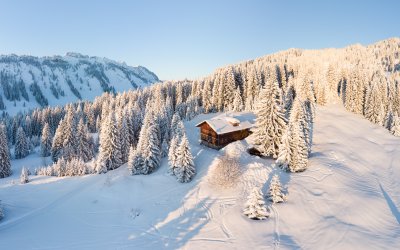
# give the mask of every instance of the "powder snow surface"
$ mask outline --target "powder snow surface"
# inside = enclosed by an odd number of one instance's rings
[[[0,180],[0,198],[5,206],[6,217],[0,222],[0,249],[239,249],[270,249],[274,248],[289,249],[299,248],[310,249],[397,249],[400,245],[400,139],[391,135],[384,129],[370,123],[361,117],[347,112],[339,106],[317,108],[313,149],[308,170],[302,173],[288,174],[270,166],[273,161],[248,155],[245,151],[252,138],[231,144],[219,152],[199,145],[197,123],[215,115],[201,115],[185,124],[198,172],[194,180],[187,184],[178,183],[175,178],[167,174],[167,163],[165,159],[160,169],[148,176],[129,176],[126,165],[102,175],[62,178],[37,176],[32,178],[31,183],[23,185],[17,183],[22,166],[36,167],[46,163],[35,153],[25,159],[12,161],[14,176]],[[281,175],[281,182],[287,186],[288,199],[287,203],[272,206],[270,219],[263,221],[251,221],[241,214],[247,193],[255,185],[260,185],[265,193],[273,173]],[[215,190],[208,181],[214,166],[215,158],[224,151],[239,156],[244,171],[236,188],[229,190]]]

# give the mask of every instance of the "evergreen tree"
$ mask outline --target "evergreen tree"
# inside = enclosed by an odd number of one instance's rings
[[[11,170],[11,166],[10,157],[7,139],[6,134],[6,129],[4,125],[0,124],[0,178],[4,178],[10,176],[12,172]]]
[[[81,118],[78,124],[76,138],[77,136],[77,144],[76,153],[77,157],[82,159],[85,162],[91,160],[94,156],[93,142],[91,136],[88,131],[87,125],[84,122],[82,118]]]
[[[173,116],[171,124],[171,138],[175,137],[177,138],[181,138],[182,134],[184,130],[184,126],[181,120],[179,115],[176,112]]]
[[[388,130],[391,131],[391,127],[393,123],[393,114],[391,108],[389,108],[386,116],[385,119],[384,127]]]
[[[265,208],[265,203],[263,199],[263,195],[261,191],[257,188],[254,188],[249,195],[243,211],[244,215],[245,215],[249,218],[255,220],[263,220],[269,217],[269,214],[266,207]]]
[[[290,113],[294,102],[295,96],[295,90],[293,84],[292,86],[291,84],[286,93],[286,95],[284,99],[284,103],[285,117],[287,119],[289,119]]]
[[[240,89],[238,86],[237,89],[236,88],[234,97],[233,106],[233,110],[237,112],[239,112],[243,110],[243,103],[240,91]]]
[[[193,157],[190,151],[189,143],[187,138],[185,134],[184,134],[182,138],[182,140],[178,148],[176,163],[176,168],[174,169],[174,173],[177,178],[178,181],[183,183],[191,181],[196,172],[196,170],[193,161]]]
[[[49,124],[46,122],[44,126],[42,131],[41,142],[41,156],[43,157],[47,157],[51,155],[52,142],[53,140],[51,133]]]
[[[212,108],[212,96],[211,87],[211,83],[210,79],[206,79],[204,83],[204,85],[202,93],[202,102],[204,109],[205,113],[207,113],[211,112]]]
[[[137,150],[132,147],[131,146],[130,151],[128,163],[128,168],[130,171],[132,175],[137,175],[142,173],[143,162],[144,160],[141,154],[138,153]]]
[[[303,126],[307,126],[304,116],[301,115],[304,110],[303,106],[299,103],[301,102],[297,100],[294,105],[293,109],[290,116],[288,125],[282,138],[279,154],[276,164],[283,169],[287,171],[294,172],[298,172],[303,171],[307,168],[309,151],[306,135],[307,131]]]
[[[29,176],[28,169],[24,167],[23,166],[20,177],[20,182],[21,184],[25,184],[29,182]]]
[[[15,152],[15,158],[17,159],[21,159],[25,157],[29,154],[29,147],[25,133],[22,127],[19,127],[17,133],[16,137]]]
[[[274,203],[280,203],[285,201],[286,200],[286,196],[282,193],[282,189],[281,184],[279,178],[279,176],[275,174],[272,178],[269,188],[269,194],[268,196],[269,200],[273,202]]]
[[[0,93],[0,110],[5,110],[6,108],[6,107],[3,101],[2,95]]]
[[[289,165],[289,169],[287,169],[291,172],[299,172],[303,171],[307,168],[308,164],[308,152],[306,139],[304,135],[304,131],[302,129],[300,124],[299,123],[295,123],[293,127],[293,148],[291,157],[291,161]]]
[[[256,131],[255,129],[256,144],[260,145],[258,147],[262,154],[268,156],[277,157],[279,150],[279,146],[281,142],[281,138],[284,130],[286,126],[286,120],[281,106],[279,102],[280,98],[279,92],[276,82],[267,82],[265,86],[261,91],[257,105],[256,113],[257,117],[256,122]]]
[[[133,166],[132,170],[132,174],[144,174],[145,169],[148,174],[155,169],[151,169],[148,173],[149,167],[150,166],[146,166],[146,162],[149,154],[149,131],[148,133],[150,127],[155,124],[153,111],[148,106],[147,110],[142,127],[140,131],[138,144],[132,159]],[[155,126],[152,129],[153,132],[156,131],[156,135],[152,135],[154,140],[159,138],[158,132]],[[155,142],[152,142],[154,147]]]
[[[278,157],[276,161],[276,165],[281,168],[285,170],[288,170],[289,165],[291,161],[291,157],[293,148],[293,136],[292,138],[293,123],[289,121],[289,123],[283,134],[281,142],[279,149],[279,152]]]
[[[225,73],[224,85],[223,90],[223,100],[224,104],[223,105],[225,110],[228,110],[228,107],[232,105],[234,101],[235,97],[235,91],[236,87],[235,78],[234,72],[232,67],[227,67]]]
[[[168,139],[166,138],[164,138],[161,145],[161,157],[163,158],[168,156],[169,145],[168,144]]]
[[[121,147],[119,139],[119,133],[114,113],[110,113],[109,115],[102,125],[101,130],[100,141],[100,145],[96,172],[101,173],[105,171],[112,170],[117,168],[122,164],[122,160]]]
[[[122,157],[122,162],[125,163],[128,161],[130,144],[129,139],[129,132],[127,123],[127,119],[121,114],[121,116],[119,119],[118,125],[120,134],[121,149]]]
[[[383,125],[384,117],[385,116],[384,112],[384,108],[380,90],[378,84],[379,83],[373,82],[371,86],[367,89],[366,100],[366,104],[365,117],[372,122],[379,125]]]
[[[53,139],[51,151],[51,155],[53,162],[57,162],[58,159],[63,156],[63,147],[64,137],[65,125],[65,121],[62,119],[61,119],[57,128]]]
[[[170,145],[168,153],[169,171],[170,174],[174,175],[177,164],[178,151],[179,141],[176,137],[173,137],[170,143]]]
[[[396,115],[393,117],[393,121],[391,127],[391,131],[390,131],[393,135],[398,136],[400,137],[400,117]]]
[[[147,132],[148,144],[147,152],[146,152],[143,166],[142,170],[142,174],[149,174],[151,173],[159,167],[161,155],[160,148],[160,143],[157,136],[158,133],[156,125],[151,125],[148,130]]]
[[[68,161],[73,158],[77,156],[77,135],[76,137],[77,131],[77,123],[76,118],[74,113],[74,109],[72,106],[68,108],[65,120],[63,135],[62,154],[66,161]]]

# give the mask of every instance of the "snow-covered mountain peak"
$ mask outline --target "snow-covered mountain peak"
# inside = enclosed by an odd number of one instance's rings
[[[3,102],[3,110],[11,114],[38,107],[50,105],[60,105],[81,100],[91,100],[105,92],[120,92],[128,90],[147,86],[160,80],[153,72],[142,66],[134,67],[110,59],[98,57],[94,57],[74,52],[69,52],[64,56],[38,57],[26,55],[20,56],[14,54],[8,55],[0,55],[0,103]]]

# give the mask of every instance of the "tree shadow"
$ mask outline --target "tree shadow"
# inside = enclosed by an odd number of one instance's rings
[[[132,246],[148,249],[148,248],[161,249],[178,249],[182,248],[190,241],[195,240],[196,235],[198,235],[200,231],[212,218],[209,208],[216,202],[207,198],[199,200],[192,208],[186,208],[185,205],[178,207],[175,211],[171,211],[163,218],[149,227],[150,228],[141,231],[140,235],[127,239],[134,243]],[[212,241],[220,239],[206,239],[197,239],[200,240],[208,240]],[[185,197],[189,199],[191,197]]]
[[[280,246],[284,246],[291,249],[301,249],[301,246],[297,244],[297,243],[291,236],[287,235],[280,235]]]
[[[384,189],[380,183],[379,182],[379,186],[386,201],[393,215],[397,221],[398,224],[400,224],[400,213],[395,204],[389,195]]]

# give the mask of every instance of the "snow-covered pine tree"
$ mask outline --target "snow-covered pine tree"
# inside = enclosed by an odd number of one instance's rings
[[[244,210],[243,211],[244,215],[251,219],[256,220],[263,220],[269,217],[269,212],[267,211],[261,190],[255,187],[250,193],[247,199]]]
[[[6,107],[3,101],[2,95],[0,93],[0,110],[5,110],[6,108]]]
[[[160,148],[160,144],[157,134],[158,136],[158,129],[156,125],[157,124],[152,124],[147,131],[148,145],[147,151],[145,152],[144,156],[145,156],[142,170],[142,174],[149,174],[151,173],[159,167],[161,155]]]
[[[20,182],[21,184],[25,184],[29,182],[29,176],[28,169],[24,167],[23,166],[20,177]]]
[[[169,172],[170,174],[174,175],[175,169],[177,165],[178,149],[179,144],[179,140],[175,137],[174,136],[171,140],[169,149],[168,154]]]
[[[256,100],[257,94],[258,89],[259,91],[260,84],[260,80],[258,76],[257,71],[255,67],[251,67],[251,69],[247,71],[247,77],[246,75],[247,81],[245,86],[246,88],[246,95],[245,110],[249,110],[247,111],[253,110],[254,106],[254,101]]]
[[[52,142],[53,140],[49,124],[46,122],[43,128],[41,138],[41,145],[40,143],[41,149],[41,156],[43,157],[47,157],[51,155]]]
[[[144,160],[141,154],[140,154],[136,151],[138,150],[131,147],[128,161],[128,168],[130,171],[131,175],[137,175],[142,173],[142,169]]]
[[[296,95],[295,90],[293,85],[290,85],[288,88],[288,89],[284,98],[284,102],[285,118],[288,119],[289,119],[290,114],[294,101]],[[292,82],[291,78],[290,77],[289,81]]]
[[[4,217],[4,213],[3,208],[1,203],[1,199],[0,202],[0,222]]]
[[[129,141],[129,132],[126,118],[121,114],[121,117],[119,117],[118,125],[120,134],[121,150],[122,158],[122,162],[125,163],[128,161],[130,144]]]
[[[354,69],[351,74],[348,82],[346,86],[346,101],[345,105],[348,110],[354,113],[361,114],[363,113],[363,85],[361,77],[361,73],[358,69]]]
[[[204,83],[204,84],[202,92],[202,102],[204,109],[205,113],[209,113],[212,109],[212,99],[211,84],[211,80],[207,78]]]
[[[0,123],[0,178],[4,178],[10,176],[12,172],[11,170],[11,166],[10,157],[7,139],[6,134],[6,129],[4,125]]]
[[[163,158],[168,156],[169,147],[168,143],[168,139],[166,138],[164,138],[161,145],[161,157]]]
[[[182,138],[181,142],[178,148],[177,154],[178,156],[176,160],[176,168],[174,169],[174,173],[177,178],[178,181],[184,183],[191,181],[193,177],[196,173],[196,170],[193,161],[193,157],[190,151],[189,143],[185,133]]]
[[[286,121],[285,116],[280,103],[279,104],[280,99],[279,95],[280,95],[277,84],[277,82],[267,82],[261,92],[259,96],[258,101],[256,105],[256,112],[257,117],[256,122],[256,127],[255,131],[256,143],[259,149],[263,155],[270,156],[276,158],[279,152],[279,146],[281,142],[281,138],[284,130],[286,127]]]
[[[243,110],[243,103],[241,94],[240,89],[238,86],[235,91],[234,99],[233,104],[233,111],[239,112]]]
[[[303,171],[307,168],[308,164],[308,151],[306,139],[304,133],[304,131],[299,123],[300,122],[295,122],[292,127],[293,129],[292,133],[293,137],[293,146],[291,158],[291,161],[289,165],[289,171],[292,172],[299,172]]]
[[[308,130],[304,126],[308,126],[304,114],[304,105],[301,105],[301,101],[296,99],[295,103],[292,110],[287,127],[282,138],[279,154],[278,158],[276,162],[277,166],[287,171],[294,172],[298,172],[303,171],[307,168],[309,151],[309,145],[307,141],[306,134]]]
[[[19,127],[17,131],[16,137],[15,152],[15,158],[17,159],[21,159],[25,157],[29,154],[29,147],[25,133],[22,127]]]
[[[77,146],[76,150],[77,154],[77,157],[82,159],[85,163],[86,162],[90,160],[94,157],[94,153],[93,144],[91,136],[88,131],[87,125],[84,122],[82,118],[81,118],[78,124],[76,138],[77,136]]]
[[[282,187],[279,178],[279,176],[275,174],[272,178],[270,183],[268,196],[269,200],[273,202],[274,203],[280,203],[285,201],[286,200],[286,196],[284,195],[282,191]]]
[[[171,138],[176,137],[176,138],[180,138],[182,135],[182,131],[184,130],[184,126],[178,113],[175,113],[173,116],[171,124]]]
[[[93,109],[89,107],[88,109],[87,118],[88,128],[89,132],[94,133],[96,132],[96,117],[95,117]]]
[[[76,135],[77,131],[77,123],[73,107],[69,107],[67,110],[66,119],[65,117],[64,131],[62,131],[63,135],[63,142],[62,147],[63,157],[64,157],[66,161],[68,161],[73,158],[76,157],[77,153],[76,151],[77,149],[77,139]]]
[[[387,130],[391,131],[391,127],[393,123],[393,113],[391,108],[389,108],[385,118],[384,126]]]
[[[313,133],[314,109],[313,105],[308,99],[303,102],[299,101],[300,100],[295,101],[294,108],[297,110],[293,112],[298,113],[297,118],[304,133],[305,138],[307,146],[308,154],[310,154],[312,145]]]
[[[372,122],[379,125],[383,125],[385,113],[384,112],[384,108],[382,94],[379,87],[379,81],[378,81],[375,76],[370,86],[368,86],[366,95],[365,112],[365,117]]]
[[[289,122],[282,136],[281,143],[279,147],[279,152],[278,157],[276,161],[276,165],[284,170],[288,170],[289,165],[291,162],[291,158],[293,147],[293,142],[292,133],[293,127],[292,129],[293,123]]]
[[[132,174],[143,174],[143,170],[148,167],[145,166],[145,161],[147,157],[149,149],[149,135],[148,131],[151,126],[155,124],[154,118],[154,114],[150,106],[146,109],[146,113],[144,119],[143,124],[140,131],[139,138],[136,149],[134,154],[134,158],[132,158],[133,165]],[[157,132],[155,136],[158,140],[158,131],[155,132]]]
[[[234,101],[235,97],[235,87],[236,89],[235,77],[233,68],[230,66],[231,67],[227,67],[225,71],[223,94],[223,102],[224,110],[228,110],[228,107],[232,105]]]
[[[394,115],[393,117],[393,121],[392,123],[390,132],[395,136],[396,136],[400,137],[400,117],[398,115]]]
[[[105,118],[101,127],[100,144],[98,159],[96,166],[96,172],[101,174],[105,170],[112,170],[118,168],[122,163],[121,147],[119,139],[119,133],[116,122],[115,115],[112,111],[106,119]]]

